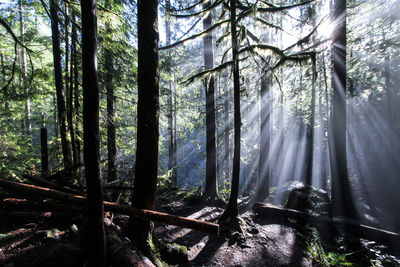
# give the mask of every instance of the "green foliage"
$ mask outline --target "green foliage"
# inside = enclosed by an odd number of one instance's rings
[[[314,228],[311,228],[312,235],[310,241],[307,241],[306,245],[308,254],[313,263],[319,266],[353,266],[354,264],[348,261],[346,257],[354,253],[341,254],[332,252],[326,252],[323,247],[321,241],[318,231]]]

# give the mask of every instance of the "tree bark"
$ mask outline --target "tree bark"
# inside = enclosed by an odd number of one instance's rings
[[[62,72],[61,59],[60,41],[58,24],[58,20],[57,7],[55,1],[57,0],[50,0],[51,23],[53,52],[54,68],[56,88],[58,118],[58,122],[60,127],[62,149],[64,164],[65,169],[70,169],[72,165],[72,149],[70,141],[68,138],[68,132],[66,111]]]
[[[269,194],[270,178],[270,155],[271,133],[271,115],[272,107],[271,90],[270,90],[272,83],[272,74],[270,70],[265,70],[261,79],[260,106],[260,149],[259,160],[258,179],[255,196],[255,200],[259,202],[263,202],[267,198]]]
[[[177,170],[176,147],[175,149],[176,143],[175,136],[176,132],[174,129],[174,122],[175,116],[174,118],[173,97],[173,81],[169,80],[168,83],[169,90],[168,91],[168,120],[169,142],[168,168],[171,172],[171,178],[175,185],[177,184]],[[171,42],[171,37],[170,14],[169,16],[170,8],[170,0],[166,0],[166,17],[165,21],[166,35],[166,41],[168,46]],[[171,53],[169,50],[167,58],[169,68],[168,72],[172,75],[172,60]]]
[[[233,65],[232,66],[233,75],[234,93],[234,140],[233,163],[231,190],[229,201],[227,206],[220,218],[221,223],[230,224],[237,220],[238,210],[237,202],[239,187],[240,165],[240,149],[241,127],[240,100],[240,88],[239,69],[238,46],[236,23],[236,0],[230,0],[230,24],[231,28],[232,48]]]
[[[41,142],[41,169],[42,173],[41,173],[43,177],[47,176],[49,172],[48,153],[48,144],[47,139],[48,141],[47,133],[47,129],[44,127],[42,127],[40,132]]]
[[[112,43],[112,29],[109,21],[105,21],[105,25],[107,37],[106,39],[108,43],[105,46],[105,78],[105,84],[107,95],[107,147],[108,163],[107,182],[109,183],[117,180],[117,155],[116,136],[115,119],[114,86],[113,82],[114,68],[114,64],[113,53],[110,47]],[[112,7],[110,0],[106,0],[105,7],[110,10]]]
[[[138,36],[138,100],[137,113],[138,117],[137,122],[137,144],[135,176],[132,203],[135,208],[154,210],[155,208],[158,167],[159,113],[159,76],[158,53],[158,43],[159,39],[158,30],[158,0],[139,0],[137,4]],[[148,239],[152,237],[153,227],[151,222],[131,217],[129,225],[130,231],[130,236],[136,243],[139,248],[145,251],[149,251]]]
[[[99,94],[97,70],[97,0],[81,1],[82,35],[82,70],[83,92],[83,109],[84,145],[84,154],[85,174],[87,186],[87,204],[88,206],[87,219],[88,230],[87,235],[89,247],[88,262],[89,266],[106,266],[106,253],[104,225],[104,219],[103,196],[101,178],[100,153],[99,114]]]
[[[214,76],[212,75],[204,80],[206,104],[206,179],[204,196],[211,197],[217,197],[217,171],[216,142],[216,126],[215,103],[215,85]],[[203,39],[204,47],[204,65],[206,70],[213,68],[214,62],[212,33],[208,33]],[[203,30],[206,30],[212,26],[212,18],[211,13],[203,20]],[[202,8],[206,8],[210,6],[209,0]]]
[[[332,57],[333,73],[332,83],[333,93],[332,98],[331,125],[330,129],[331,133],[329,141],[331,169],[332,173],[332,190],[333,214],[356,219],[357,215],[352,197],[351,186],[348,175],[347,165],[346,142],[346,0],[335,0],[334,5],[334,12],[333,16],[335,21],[338,21],[334,36],[332,48]]]
[[[27,85],[27,68],[26,55],[25,48],[21,47],[22,66],[23,72],[23,77],[22,84],[25,91],[26,96],[25,109],[26,116],[25,125],[27,132],[28,137],[32,143],[31,115],[30,105],[29,88]],[[22,0],[18,0],[19,8],[20,30],[21,37],[20,38],[22,44],[24,45],[24,40],[25,28],[23,16],[23,5]]]
[[[312,59],[312,72],[311,103],[310,107],[311,111],[311,114],[309,122],[307,125],[306,133],[307,139],[307,146],[308,144],[307,153],[308,157],[307,161],[306,178],[305,184],[308,185],[312,186],[312,174],[313,170],[314,148],[314,136],[315,114],[315,93],[316,71],[316,59],[315,54]]]
[[[71,47],[70,51],[71,51],[69,75],[69,80],[67,84],[68,95],[67,102],[67,116],[68,122],[69,132],[71,139],[71,143],[73,158],[73,164],[76,165],[80,163],[80,160],[77,148],[75,135],[75,131],[74,118],[76,114],[73,103],[75,98],[78,97],[74,93],[74,79],[77,79],[77,62],[76,64],[77,58],[77,35],[75,23],[76,12],[77,11],[73,10],[71,15],[72,19],[71,42]],[[67,40],[66,43],[67,46]]]

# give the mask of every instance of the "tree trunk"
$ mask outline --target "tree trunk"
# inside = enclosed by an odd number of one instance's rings
[[[334,19],[339,22],[335,31],[332,49],[332,58],[333,72],[332,85],[333,93],[332,98],[331,125],[330,129],[331,133],[329,141],[330,151],[330,157],[332,176],[332,190],[333,214],[356,219],[357,215],[352,197],[351,186],[348,175],[347,166],[346,143],[346,0],[335,0],[334,5]]]
[[[259,160],[258,179],[255,196],[255,200],[258,202],[263,202],[267,198],[269,194],[270,178],[270,156],[271,134],[271,122],[272,102],[271,91],[270,89],[272,85],[272,74],[270,70],[264,70],[261,80],[260,107],[260,149]]]
[[[158,30],[158,0],[140,0],[137,7],[138,33],[138,99],[137,114],[138,118],[137,123],[137,144],[135,176],[132,203],[135,208],[155,210],[158,162],[159,118],[159,76],[158,53],[158,43],[159,39]],[[129,222],[130,236],[136,243],[139,248],[145,251],[151,250],[148,242],[151,237],[153,230],[153,226],[151,222],[131,217]]]
[[[67,74],[68,83],[66,81],[66,87],[68,91],[67,106],[67,115],[69,131],[71,139],[71,143],[73,158],[73,164],[76,165],[80,163],[79,155],[77,151],[75,134],[74,117],[74,108],[73,104],[75,96],[74,95],[74,78],[77,71],[76,59],[77,55],[77,50],[76,46],[77,40],[77,36],[76,27],[74,23],[76,15],[74,9],[72,13],[72,17],[73,23],[72,21],[71,42],[71,53],[70,62],[69,74],[69,78]],[[68,5],[66,2],[66,15],[68,12]],[[68,38],[66,34],[66,45],[68,45],[67,38]],[[67,33],[67,27],[66,30]]]
[[[316,71],[316,62],[315,54],[312,59],[312,72],[311,103],[310,107],[311,111],[311,114],[309,122],[307,125],[306,133],[307,139],[307,153],[308,157],[307,161],[306,178],[305,184],[311,186],[312,184],[313,161],[314,157],[314,136],[315,114],[315,93]]]
[[[236,0],[230,0],[230,24],[231,28],[232,48],[232,54],[233,60],[232,69],[233,73],[234,95],[234,140],[233,163],[232,177],[231,190],[229,201],[227,206],[220,218],[221,223],[229,224],[233,223],[237,220],[238,210],[237,202],[239,187],[240,163],[240,151],[241,125],[240,102],[240,88],[239,69],[238,46],[237,34],[236,25]]]
[[[26,96],[25,109],[25,117],[26,115],[25,126],[27,131],[28,139],[29,137],[31,144],[32,142],[31,116],[30,105],[29,88],[27,85],[27,68],[26,55],[25,48],[21,46],[22,68],[23,72],[23,76],[22,85],[25,91]],[[24,10],[23,9],[23,5],[22,0],[18,0],[19,8],[20,30],[21,37],[20,38],[22,44],[24,44],[25,24],[24,26],[23,14]]]
[[[81,1],[82,35],[82,66],[83,100],[84,152],[85,175],[87,186],[87,203],[88,207],[87,220],[87,238],[89,246],[88,262],[89,266],[106,266],[106,251],[105,244],[103,198],[101,179],[100,152],[99,115],[99,93],[97,71],[97,0]]]
[[[40,132],[41,140],[41,165],[42,177],[43,177],[47,176],[49,172],[48,153],[48,146],[47,139],[48,141],[47,133],[47,129],[44,127],[42,127]]]
[[[56,88],[57,102],[58,117],[58,121],[60,128],[62,148],[65,169],[70,169],[72,166],[72,150],[70,141],[68,138],[67,120],[65,102],[61,61],[60,40],[59,35],[58,20],[57,7],[55,1],[57,0],[50,0],[51,22],[52,35],[53,53],[54,67]]]
[[[72,18],[73,22],[72,27],[72,48],[74,52],[73,63],[73,84],[70,85],[73,86],[74,103],[73,104],[74,113],[73,111],[73,123],[75,118],[79,118],[80,112],[79,92],[78,59],[78,50],[77,46],[78,40],[77,28],[75,24],[75,20],[78,13],[73,8]],[[74,164],[79,164],[81,161],[81,148],[80,144],[79,139],[75,139],[75,133],[78,137],[80,136],[79,129],[77,121],[73,126],[74,132],[74,136],[73,149],[76,154],[74,157]]]
[[[114,89],[113,80],[114,70],[113,53],[110,47],[112,43],[112,29],[109,20],[105,22],[106,39],[109,44],[106,44],[104,54],[105,52],[105,84],[107,95],[107,143],[108,161],[108,165],[107,182],[109,183],[117,180],[117,154],[116,139],[115,116]],[[110,0],[105,1],[105,7],[110,10],[112,7]]]
[[[171,178],[174,184],[177,184],[177,170],[176,150],[175,148],[176,144],[175,137],[176,131],[174,131],[174,119],[173,96],[173,81],[169,80],[168,83],[168,121],[169,143],[168,168],[168,170],[172,171]],[[165,22],[166,34],[166,41],[168,46],[171,42],[171,38],[170,15],[169,16],[170,9],[170,0],[166,0],[166,18]],[[172,68],[172,60],[171,53],[169,50],[167,58],[170,75]]]
[[[215,104],[215,85],[214,76],[212,75],[204,80],[206,103],[206,179],[204,196],[211,197],[217,197],[217,172],[216,165],[217,167],[216,146],[216,127]],[[208,33],[203,39],[204,45],[204,65],[206,70],[213,68],[214,62],[212,33]],[[203,30],[206,30],[212,26],[212,18],[211,13],[203,20]],[[204,6],[205,9],[210,5],[209,1]]]

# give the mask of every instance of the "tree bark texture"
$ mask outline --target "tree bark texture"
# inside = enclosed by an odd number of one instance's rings
[[[139,0],[137,9],[138,29],[138,101],[137,112],[138,116],[137,125],[137,144],[135,176],[132,203],[135,208],[154,210],[156,199],[156,190],[158,169],[159,111],[159,79],[158,46],[159,39],[158,28],[158,0]],[[130,233],[139,248],[146,250],[148,249],[148,245],[147,241],[152,232],[152,222],[133,218],[130,221]]]
[[[42,176],[44,177],[48,175],[49,171],[48,152],[48,142],[47,129],[44,127],[42,127],[40,131],[41,145],[41,166]]]
[[[117,180],[117,157],[116,134],[115,122],[114,83],[113,85],[114,66],[113,51],[111,50],[110,45],[112,42],[112,29],[109,21],[105,21],[105,25],[108,43],[105,47],[105,79],[105,84],[107,95],[107,149],[108,163],[107,182],[109,183]],[[108,10],[112,8],[110,1],[111,0],[107,0],[105,6]]]
[[[175,136],[177,131],[174,129],[174,119],[175,119],[174,115],[173,94],[173,81],[169,80],[168,83],[168,121],[169,143],[168,168],[168,170],[171,170],[172,172],[171,178],[175,185],[177,182],[177,165],[176,144]],[[171,42],[171,35],[170,16],[168,12],[170,11],[170,0],[166,0],[166,17],[165,21],[166,35],[166,41],[168,46]],[[169,50],[167,58],[169,71],[172,76],[172,58],[171,53]]]
[[[53,57],[56,88],[57,109],[58,113],[58,121],[60,128],[61,137],[62,149],[64,164],[65,169],[70,169],[72,166],[72,149],[70,141],[68,137],[67,117],[66,113],[65,98],[63,84],[62,68],[61,61],[60,38],[59,34],[57,4],[54,2],[57,0],[50,0],[51,23],[52,35]]]
[[[31,118],[30,101],[29,92],[29,88],[27,85],[27,64],[25,48],[21,47],[22,68],[23,72],[23,77],[22,84],[25,91],[26,96],[25,109],[25,117],[26,115],[25,121],[25,125],[27,132],[28,138],[32,138]],[[18,1],[19,8],[20,30],[21,37],[20,39],[22,44],[24,45],[25,23],[24,25],[23,13],[23,11],[24,13],[22,0]]]
[[[233,73],[234,95],[234,140],[233,163],[232,177],[231,190],[229,201],[227,206],[220,218],[221,221],[228,224],[234,221],[238,214],[238,209],[237,202],[239,187],[240,165],[240,149],[241,127],[240,100],[240,88],[239,69],[238,46],[237,34],[236,25],[236,4],[235,0],[230,0],[230,24],[231,28],[232,48],[232,54],[233,60],[232,69]]]
[[[270,70],[265,70],[261,79],[260,106],[260,149],[259,160],[258,179],[255,196],[255,200],[259,202],[263,201],[267,198],[269,194],[270,178],[270,155],[271,133],[271,123],[272,101],[271,93],[272,79],[272,74]]]
[[[87,204],[88,206],[87,219],[88,230],[87,235],[89,247],[89,251],[88,260],[89,266],[106,266],[106,254],[105,243],[103,197],[101,178],[100,153],[99,116],[99,94],[97,70],[97,0],[87,0],[81,2],[82,32],[82,69],[83,91],[83,111],[84,143],[84,157],[85,173],[87,188]]]
[[[333,93],[332,97],[331,126],[331,138],[329,139],[330,147],[330,157],[332,177],[332,192],[333,214],[356,219],[357,217],[356,211],[352,197],[351,186],[348,175],[347,165],[346,144],[346,67],[346,0],[335,0],[334,5],[334,18],[337,23],[332,48],[332,58],[333,74],[332,83]]]
[[[204,196],[217,197],[217,168],[216,145],[216,125],[215,102],[215,83],[214,76],[212,75],[204,80],[205,87],[206,109],[206,179]],[[212,69],[214,64],[213,41],[212,33],[208,33],[203,39],[204,49],[204,65],[206,70]],[[203,30],[206,30],[212,26],[212,18],[211,13],[203,20]],[[209,7],[210,3],[209,0],[204,6],[204,8]]]

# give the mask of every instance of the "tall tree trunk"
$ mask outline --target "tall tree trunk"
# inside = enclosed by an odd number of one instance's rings
[[[174,130],[174,120],[173,97],[173,81],[169,80],[168,83],[168,120],[169,142],[168,170],[172,170],[171,177],[172,181],[177,185],[177,170],[176,150],[175,148],[176,144],[174,134],[177,134]],[[166,0],[166,18],[165,22],[166,34],[166,41],[168,46],[171,42],[171,38],[170,15],[169,16],[170,9],[170,0]],[[171,53],[172,52],[168,51],[167,62],[168,60],[169,72],[172,68],[172,60]]]
[[[272,74],[270,70],[264,70],[261,80],[260,107],[260,149],[259,160],[258,179],[255,196],[255,201],[259,202],[263,202],[267,198],[269,194],[270,178],[270,156],[271,134],[271,122],[272,102],[271,91],[270,89],[272,85]]]
[[[132,203],[135,208],[155,210],[157,177],[158,162],[159,118],[159,75],[158,52],[158,43],[159,39],[158,30],[158,20],[157,16],[158,6],[158,0],[139,0],[137,9],[138,31],[138,99],[137,114],[138,118],[137,123],[137,143],[135,177],[132,198]],[[152,222],[130,217],[130,235],[136,243],[139,248],[145,251],[151,249],[148,242],[151,237],[153,230],[153,226]]]
[[[58,20],[57,7],[55,1],[57,0],[50,0],[51,23],[52,35],[53,53],[54,67],[56,88],[57,102],[58,118],[60,129],[61,136],[62,150],[64,162],[64,169],[72,169],[72,149],[70,141],[68,138],[68,132],[66,111],[65,102],[61,61],[60,40],[59,35]]]
[[[27,85],[27,64],[25,48],[21,47],[22,66],[23,72],[23,76],[22,85],[25,91],[26,96],[25,109],[25,125],[28,137],[32,143],[31,115],[30,105],[29,88]],[[18,0],[19,8],[20,30],[21,37],[20,38],[22,44],[24,44],[24,40],[25,28],[23,16],[23,5],[22,0]]]
[[[216,127],[215,104],[215,83],[214,76],[212,75],[204,80],[205,87],[206,109],[206,179],[204,196],[209,197],[217,197],[217,172],[216,165],[217,167],[216,146]],[[203,39],[204,47],[204,64],[206,70],[213,68],[214,62],[212,33],[208,33]],[[206,30],[212,26],[212,18],[211,13],[203,20],[203,30]],[[211,3],[208,0],[204,7],[205,8],[209,7]]]
[[[73,63],[73,82],[71,82],[71,88],[73,85],[73,93],[74,97],[73,110],[74,110],[72,123],[76,121],[72,128],[74,133],[71,132],[71,137],[73,134],[75,141],[74,139],[73,146],[73,150],[76,155],[74,158],[74,163],[79,164],[81,161],[81,148],[80,143],[78,138],[75,140],[75,136],[79,137],[80,136],[78,124],[78,120],[80,113],[79,89],[78,62],[78,47],[77,49],[78,37],[77,28],[75,24],[76,20],[77,12],[73,8],[72,19],[73,23],[72,26],[72,48],[74,52]]]
[[[88,266],[106,266],[106,254],[104,226],[104,217],[103,196],[101,180],[100,151],[99,112],[99,94],[97,70],[97,0],[87,0],[81,2],[82,34],[82,71],[83,93],[83,101],[84,149],[84,156],[85,174],[87,186],[87,201],[88,205],[87,218],[87,241],[89,242],[88,255]]]
[[[305,184],[311,186],[312,184],[313,161],[314,157],[314,136],[315,114],[315,93],[316,71],[316,62],[315,54],[312,59],[312,76],[311,99],[311,103],[310,107],[311,111],[310,121],[307,125],[306,134],[307,138],[307,153],[308,157],[307,162],[306,176],[306,180]]]
[[[238,44],[236,24],[236,0],[230,0],[230,24],[231,28],[232,50],[233,63],[232,64],[233,77],[234,91],[234,140],[233,163],[232,177],[231,190],[229,201],[227,206],[220,218],[221,223],[230,224],[235,222],[237,218],[238,212],[238,208],[237,203],[239,187],[240,165],[240,149],[241,127],[240,100],[240,90],[239,67],[238,48]]]
[[[348,175],[347,164],[346,143],[346,0],[334,0],[334,11],[333,16],[337,24],[334,36],[332,50],[332,56],[333,74],[332,83],[333,93],[332,98],[331,125],[330,129],[331,133],[329,141],[330,145],[330,157],[332,177],[332,190],[333,214],[357,219],[357,214],[352,197],[351,186]]]
[[[75,131],[74,122],[74,110],[73,106],[74,94],[73,86],[75,69],[76,67],[74,63],[76,60],[77,55],[76,46],[76,42],[77,38],[76,33],[76,27],[72,22],[72,28],[71,45],[69,49],[69,33],[68,24],[69,20],[67,17],[65,20],[65,35],[66,57],[65,63],[66,65],[66,78],[67,102],[67,112],[68,128],[71,140],[71,143],[73,163],[75,165],[79,164],[79,158],[76,147]],[[68,16],[69,10],[69,4],[65,2],[65,12]],[[72,17],[75,22],[75,15],[73,11]],[[68,49],[70,52],[70,59],[68,59]]]
[[[224,147],[225,175],[225,182],[229,181],[230,175],[230,141],[229,137],[230,133],[229,112],[229,96],[230,96],[228,87],[226,86],[228,77],[227,78],[228,75],[224,73],[223,78],[223,84],[225,85],[224,98]]]
[[[107,182],[109,183],[117,180],[117,156],[116,137],[115,118],[114,87],[113,80],[114,70],[113,53],[109,45],[112,43],[112,29],[108,20],[105,24],[108,44],[106,44],[104,54],[105,52],[105,84],[107,95],[107,141],[108,163],[108,171]],[[105,7],[110,10],[112,7],[110,0],[106,0]]]

